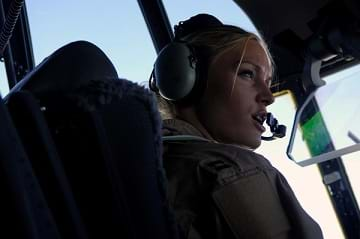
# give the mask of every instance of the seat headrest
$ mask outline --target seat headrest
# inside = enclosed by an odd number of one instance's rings
[[[56,51],[51,55],[43,60],[35,69],[30,72],[10,91],[9,95],[13,92],[21,90],[27,90],[36,95],[48,94],[52,92],[60,93],[65,93],[73,90],[85,85],[92,80],[107,79],[114,79],[118,77],[117,73],[114,66],[104,52],[92,43],[85,41],[76,41],[62,47]]]

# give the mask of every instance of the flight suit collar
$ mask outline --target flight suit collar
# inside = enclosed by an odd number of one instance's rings
[[[167,136],[186,135],[196,136],[199,137],[206,138],[199,130],[189,123],[185,121],[178,119],[165,119],[167,120],[163,120],[163,128],[162,130],[163,136]]]

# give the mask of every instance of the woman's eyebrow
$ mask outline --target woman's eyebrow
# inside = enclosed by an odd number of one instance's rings
[[[244,63],[246,63],[251,65],[256,68],[257,71],[260,71],[265,72],[265,69],[258,64],[257,64],[250,60],[245,59],[241,62]],[[271,85],[273,79],[273,75],[271,74],[265,79],[267,80],[265,80],[268,85]]]
[[[246,63],[251,65],[255,67],[257,71],[260,71],[265,72],[265,68],[254,62],[250,60],[246,59],[245,58],[242,62],[242,63]],[[270,78],[272,78],[273,77],[271,73],[269,77]]]
[[[258,70],[264,71],[263,67],[262,67],[259,65],[249,60],[244,59],[242,62],[243,63],[251,64],[252,65]]]

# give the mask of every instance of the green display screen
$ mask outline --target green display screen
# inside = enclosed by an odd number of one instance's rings
[[[321,112],[317,112],[310,118],[304,123],[301,126],[303,134],[303,139],[307,144],[310,152],[312,156],[320,155],[320,154],[331,151],[333,148],[331,142],[330,136],[325,125]]]

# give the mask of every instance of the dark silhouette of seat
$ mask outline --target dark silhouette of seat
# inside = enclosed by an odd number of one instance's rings
[[[0,97],[0,188],[1,192],[0,203],[0,207],[1,237],[6,237],[28,239],[37,239],[60,238],[57,226],[53,218],[52,212],[49,209],[42,190],[35,175],[13,123]]]
[[[72,43],[58,50],[43,62],[11,91],[8,99],[17,92],[27,90],[36,98],[48,125],[48,129],[56,147],[63,170],[80,216],[84,224],[89,238],[177,238],[175,222],[166,201],[165,188],[165,180],[161,160],[161,123],[153,96],[149,91],[131,82],[119,79],[113,65],[100,49],[88,42],[81,41]]]
[[[72,191],[61,162],[55,145],[49,130],[44,116],[40,109],[39,105],[31,93],[23,91],[14,92],[7,98],[7,105],[8,109],[29,159],[33,170],[38,180],[50,210],[51,210],[55,221],[63,238],[70,238],[83,239],[87,238],[86,232],[77,206],[74,199]]]

